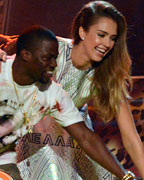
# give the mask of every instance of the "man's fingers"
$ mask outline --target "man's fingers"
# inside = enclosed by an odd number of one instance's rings
[[[6,135],[7,135],[13,131],[13,126],[11,121],[8,121],[0,125],[0,137],[2,137]]]
[[[3,143],[3,144],[7,145],[12,143],[16,140],[27,134],[28,131],[26,126],[24,124],[21,128],[15,131],[10,135],[4,137],[2,141]]]
[[[4,136],[3,141],[2,139],[3,144],[7,145],[12,143],[17,139],[17,135],[10,135],[5,137]]]

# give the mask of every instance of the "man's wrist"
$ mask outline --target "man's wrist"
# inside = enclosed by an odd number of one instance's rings
[[[130,171],[126,171],[128,172],[123,176],[122,180],[129,180],[133,179],[136,180],[135,174]]]

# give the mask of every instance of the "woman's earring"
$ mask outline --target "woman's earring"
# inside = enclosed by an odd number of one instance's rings
[[[84,37],[80,38],[83,40],[84,40]]]

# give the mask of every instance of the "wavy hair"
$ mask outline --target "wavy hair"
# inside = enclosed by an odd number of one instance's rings
[[[79,33],[79,27],[83,27],[83,28],[87,33],[91,25],[96,24],[101,17],[105,17],[110,18],[117,23],[118,30],[117,31],[117,38],[115,44],[113,48],[103,59],[99,64],[94,62],[93,66],[95,69],[94,76],[93,76],[90,89],[93,94],[94,109],[99,115],[103,120],[105,122],[107,122],[118,116],[120,105],[125,98],[129,97],[127,85],[129,84],[132,88],[132,84],[130,76],[130,71],[131,59],[128,52],[126,40],[127,32],[127,25],[125,17],[111,4],[105,1],[92,1],[84,6],[78,13],[74,19],[72,25],[72,29],[71,34],[74,41],[74,45],[78,45],[81,40]]]

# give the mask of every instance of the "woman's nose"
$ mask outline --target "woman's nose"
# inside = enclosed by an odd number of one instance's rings
[[[110,39],[108,38],[106,38],[104,42],[104,44],[106,47],[110,47]]]

